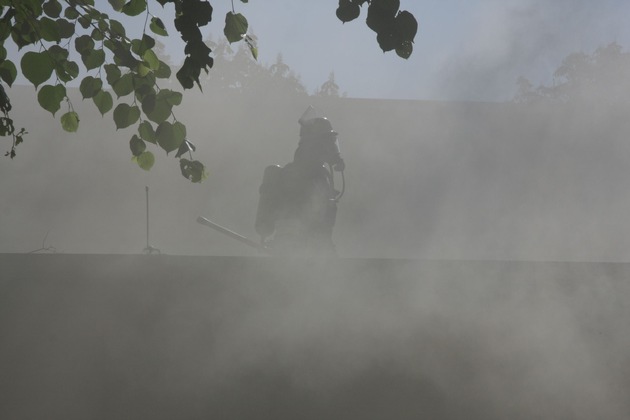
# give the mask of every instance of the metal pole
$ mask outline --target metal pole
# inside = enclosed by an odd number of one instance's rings
[[[224,227],[215,223],[204,217],[199,216],[197,219],[197,222],[211,228],[245,244],[255,248],[263,252],[269,252],[269,250],[262,245],[258,243]]]
[[[156,253],[160,254],[160,250],[149,245],[149,187],[145,185],[146,199],[146,247],[144,251],[149,254]]]
[[[149,249],[149,187],[145,185],[146,197],[146,248]]]

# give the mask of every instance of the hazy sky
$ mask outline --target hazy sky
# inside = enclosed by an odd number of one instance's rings
[[[202,31],[216,40],[223,35],[225,14],[234,5],[235,11],[248,17],[250,31],[258,38],[259,62],[272,65],[280,52],[285,62],[301,79],[311,94],[334,72],[337,84],[348,97],[394,99],[498,101],[510,100],[516,91],[516,80],[523,75],[535,84],[550,83],[553,72],[568,54],[579,51],[591,54],[597,47],[616,42],[626,50],[630,47],[630,27],[625,20],[630,14],[630,2],[621,0],[402,0],[400,9],[412,12],[420,23],[412,56],[407,60],[400,59],[394,52],[383,54],[376,41],[376,35],[364,23],[367,13],[366,5],[356,21],[343,24],[335,16],[338,0],[297,1],[293,0],[252,0],[244,4],[239,0],[210,0],[214,8],[213,21]],[[167,38],[156,37],[166,45],[168,53],[175,62],[183,61],[183,43],[172,25],[173,9],[169,3],[164,9],[154,0],[149,0],[150,13],[163,19],[171,36]],[[137,36],[144,25],[144,16],[127,19],[113,12],[110,17],[122,20],[130,35]],[[112,11],[107,0],[95,0],[97,6]],[[9,55],[14,54],[16,50],[9,48]],[[17,83],[26,82],[21,77]]]
[[[630,29],[625,18],[630,15],[630,2],[619,0],[447,0],[401,0],[401,9],[411,11],[419,21],[419,29],[411,58],[405,61],[392,53],[383,54],[376,41],[374,33],[365,25],[366,6],[358,19],[344,25],[335,16],[337,0],[300,1],[290,0],[253,0],[246,4],[234,0],[235,9],[246,16],[259,42],[260,61],[271,64],[281,52],[284,60],[301,78],[310,92],[326,80],[330,72],[334,70],[337,84],[351,97],[408,99],[475,100],[504,100],[512,97],[516,89],[516,79],[523,75],[536,84],[550,81],[551,75],[566,55],[576,51],[592,52],[596,47],[616,42],[626,49],[630,46]],[[214,14],[208,29],[215,37],[222,36],[224,16],[231,6],[231,2],[213,0]],[[152,13],[166,18],[170,14],[153,5]],[[182,49],[173,46],[171,55],[175,58]]]

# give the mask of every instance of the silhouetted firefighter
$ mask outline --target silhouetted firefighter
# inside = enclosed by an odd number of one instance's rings
[[[337,135],[328,119],[320,116],[315,116],[316,111],[310,106],[300,119],[300,140],[292,162],[282,167],[278,165],[268,166],[265,170],[261,187],[255,226],[257,232],[261,237],[261,243],[274,254],[323,255],[335,255],[335,249],[332,239],[332,233],[336,218],[337,202],[342,195],[345,187],[345,180],[343,176],[345,165],[340,153]],[[342,191],[337,191],[334,186],[334,170],[341,172],[343,182]]]

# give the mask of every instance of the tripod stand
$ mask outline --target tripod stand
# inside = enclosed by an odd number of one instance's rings
[[[161,251],[159,249],[149,245],[149,187],[147,186],[145,187],[146,195],[146,246],[143,251],[146,254],[161,254]]]

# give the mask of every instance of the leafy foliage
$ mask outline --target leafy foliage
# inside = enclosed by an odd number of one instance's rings
[[[523,77],[518,78],[518,91],[513,101],[523,103],[548,102],[563,103],[581,101],[622,104],[630,102],[630,83],[627,76],[630,72],[630,53],[624,52],[619,44],[613,43],[607,46],[598,48],[590,55],[582,52],[571,53],[567,56],[553,74],[553,82],[550,86],[542,85],[535,88],[530,81]]]
[[[23,127],[18,131],[16,131],[13,121],[9,114],[12,108],[10,101],[3,87],[0,83],[0,110],[3,115],[0,119],[0,136],[11,136],[12,142],[11,150],[6,152],[5,156],[9,156],[13,159],[16,155],[15,150],[16,146],[23,142],[23,136],[27,133]]]
[[[377,34],[377,41],[379,45],[384,52],[395,50],[397,55],[405,59],[409,58],[413,51],[413,43],[418,27],[415,17],[408,11],[399,11],[400,4],[400,0],[339,0],[339,5],[336,11],[336,15],[343,23],[354,20],[360,16],[360,10],[364,3],[369,3],[366,22],[367,26]]]
[[[242,44],[236,49],[232,48],[231,44],[224,39],[215,42],[210,38],[205,42],[212,47],[215,57],[215,66],[212,71],[201,83],[204,89],[227,94],[242,94],[246,93],[263,96],[276,95],[307,95],[307,90],[293,70],[284,61],[282,55],[278,54],[275,62],[270,65],[266,65],[256,60],[247,46]],[[255,41],[254,34],[249,36]]]
[[[113,119],[117,130],[137,125],[137,133],[131,137],[130,146],[133,159],[142,169],[149,170],[155,162],[154,154],[147,150],[147,142],[162,149],[167,153],[177,150],[175,157],[179,159],[182,175],[193,182],[201,182],[206,176],[204,164],[191,158],[196,147],[186,138],[186,126],[176,119],[174,108],[182,103],[182,93],[159,87],[159,80],[171,78],[171,67],[159,58],[157,37],[169,36],[163,21],[149,11],[150,0],[107,0],[116,13],[128,17],[145,16],[142,35],[136,39],[129,37],[122,23],[108,15],[91,0],[0,0],[0,109],[3,115],[0,119],[0,135],[13,138],[11,150],[5,154],[13,158],[26,130],[16,130],[10,115],[11,105],[3,85],[12,86],[20,72],[36,88],[39,105],[54,116],[66,101],[67,109],[60,117],[61,127],[70,133],[79,130],[80,118],[67,95],[66,83],[77,80],[82,98],[91,100],[102,115],[113,111]],[[214,64],[211,47],[202,40],[201,28],[212,22],[213,8],[208,0],[155,0],[161,7],[169,3],[174,6],[174,25],[184,43],[185,60],[175,75],[184,90],[197,86],[201,89],[200,76],[203,69],[207,74]],[[412,51],[412,42],[417,30],[417,23],[410,13],[399,10],[399,0],[340,0],[336,15],[344,22],[355,19],[360,13],[360,6],[369,2],[367,23],[377,34],[377,41],[384,51],[395,50],[400,57],[408,58]],[[258,54],[255,37],[247,33],[249,25],[245,16],[235,11],[232,3],[232,10],[225,16],[224,34],[229,43],[243,42],[255,60]],[[288,79],[290,75],[279,57],[278,63],[269,69],[272,76]],[[12,42],[21,54],[19,65],[8,57],[5,45]],[[191,159],[182,158],[186,153]]]
[[[61,116],[61,122],[62,128],[66,131],[71,132],[75,132],[78,130],[79,122],[79,117],[77,113],[73,111],[69,111]]]

